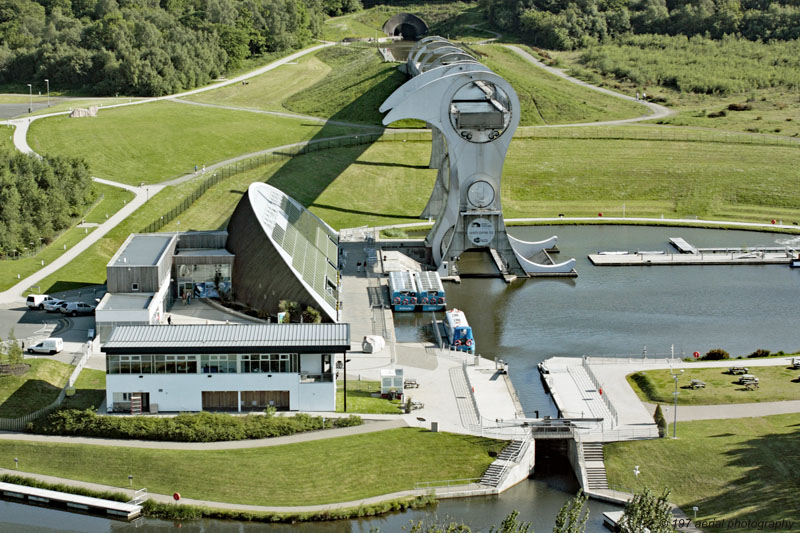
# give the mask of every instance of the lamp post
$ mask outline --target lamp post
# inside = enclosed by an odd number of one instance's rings
[[[32,83],[31,85],[30,83],[26,85],[29,87],[29,106],[28,113],[31,113],[32,111]]]
[[[675,390],[673,394],[674,396],[674,410],[673,417],[674,415],[673,426],[673,439],[676,439],[677,408],[678,390],[678,378],[680,375],[679,372],[671,375],[675,382]],[[681,368],[680,373],[682,373],[685,371]]]
[[[343,395],[344,399],[344,412],[347,412],[347,368],[346,366],[350,359],[347,359],[345,354],[344,361],[343,369],[344,373],[344,391]]]
[[[49,79],[45,79],[44,81],[46,82],[47,90],[47,106],[49,109],[50,105],[50,94],[49,83]]]

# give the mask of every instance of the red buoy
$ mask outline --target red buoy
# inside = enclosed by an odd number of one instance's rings
[[[603,215],[601,211],[599,214],[598,212],[598,217],[602,217]]]
[[[181,495],[177,492],[176,491],[173,495],[173,498],[176,502],[180,500],[181,499]]]
[[[696,351],[693,354],[693,355],[695,358],[699,358],[700,357],[700,353]]]
[[[771,222],[771,224],[776,224],[776,220],[774,219],[772,219]]]

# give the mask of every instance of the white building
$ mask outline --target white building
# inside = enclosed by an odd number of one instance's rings
[[[127,412],[176,412],[210,410],[231,411],[260,411],[272,405],[279,410],[335,411],[336,385],[334,363],[337,354],[345,354],[350,347],[350,324],[294,324],[226,325],[161,325],[117,326],[102,349],[106,353],[107,369],[106,387],[108,411]]]

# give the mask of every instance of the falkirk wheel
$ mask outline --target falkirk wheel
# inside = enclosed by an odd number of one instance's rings
[[[508,148],[520,118],[520,105],[516,93],[509,83],[461,49],[440,37],[426,37],[415,44],[404,67],[411,78],[386,99],[379,111],[388,113],[383,120],[384,125],[403,119],[419,119],[425,121],[432,130],[432,147],[430,167],[439,169],[433,191],[421,217],[435,219],[435,223],[425,240],[439,273],[444,276],[455,272],[454,264],[463,252],[472,249],[488,249],[502,274],[521,276],[555,276],[574,275],[575,259],[555,264],[545,250],[555,246],[557,237],[538,242],[525,242],[508,235],[504,222],[500,198],[502,169]]]

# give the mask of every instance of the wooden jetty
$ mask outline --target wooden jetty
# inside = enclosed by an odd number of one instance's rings
[[[3,499],[16,502],[49,507],[68,511],[79,512],[125,520],[132,520],[142,515],[142,506],[130,503],[125,503],[97,498],[20,485],[0,482],[0,495]]]

